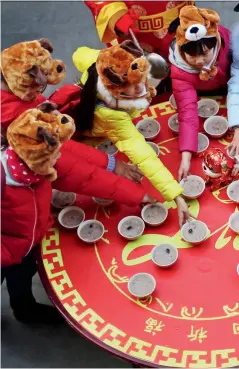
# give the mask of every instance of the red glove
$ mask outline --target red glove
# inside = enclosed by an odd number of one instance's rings
[[[140,15],[135,14],[131,8],[128,13],[122,16],[117,22],[115,26],[116,30],[117,30],[124,34],[124,35],[128,35],[129,33],[129,28],[132,28],[133,32],[135,33],[139,32],[138,28],[133,27],[136,20],[138,20],[139,16]]]

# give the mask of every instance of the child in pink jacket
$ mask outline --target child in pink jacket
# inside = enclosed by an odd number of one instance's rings
[[[218,25],[220,20],[219,16],[214,10],[202,9],[192,6],[187,6],[181,9],[179,19],[171,24],[170,31],[173,32],[177,27],[176,38],[172,41],[169,52],[169,59],[171,63],[171,74],[173,90],[178,109],[179,125],[179,149],[182,154],[182,158],[178,176],[180,180],[187,177],[190,169],[191,158],[193,153],[197,152],[198,143],[199,121],[197,105],[198,98],[197,91],[214,91],[218,94],[220,90],[226,87],[230,74],[230,59],[229,55],[230,41],[230,34],[228,30]]]

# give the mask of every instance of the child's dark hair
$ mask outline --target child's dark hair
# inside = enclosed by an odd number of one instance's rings
[[[216,47],[217,42],[217,38],[215,37],[211,37],[209,38],[203,38],[199,40],[195,41],[188,42],[188,43],[183,45],[180,47],[182,52],[186,53],[191,56],[204,55],[205,53],[205,47],[210,50]]]
[[[96,68],[96,62],[88,68],[88,77],[86,82],[84,86],[81,91],[80,102],[74,109],[72,115],[74,119],[76,124],[76,128],[78,132],[82,132],[87,130],[91,130],[93,126],[94,112],[96,104],[97,98],[97,90],[98,74]]]

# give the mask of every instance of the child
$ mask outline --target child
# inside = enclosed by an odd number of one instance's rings
[[[143,136],[136,128],[132,121],[132,115],[137,110],[146,109],[155,93],[154,89],[148,86],[148,76],[149,64],[135,44],[131,41],[125,41],[120,45],[114,46],[100,51],[90,49],[86,47],[79,48],[73,55],[73,60],[78,70],[84,73],[81,81],[84,85],[81,94],[81,101],[73,112],[77,127],[85,136],[96,137],[107,137],[115,144],[119,151],[125,153],[133,164],[137,165],[141,171],[149,180],[157,190],[161,192],[167,202],[175,199],[178,207],[180,226],[184,223],[189,216],[186,204],[181,196],[183,190],[159,159],[153,149],[148,145]]]
[[[52,187],[62,191],[70,191],[92,196],[116,200],[130,206],[134,206],[150,199],[145,193],[143,187],[113,173],[114,167],[114,159],[99,151],[79,143],[70,140],[59,146],[59,148],[51,158],[51,166],[56,168],[57,179],[51,183],[43,175],[37,176],[29,169],[30,164],[28,160],[29,155],[25,156],[26,163],[20,160],[16,153],[2,152],[1,163],[4,168],[3,174],[6,184],[1,180],[2,191],[1,216],[2,226],[1,231],[2,255],[1,262],[2,282],[5,277],[10,298],[10,303],[16,318],[20,321],[26,323],[44,323],[53,324],[59,322],[59,317],[54,308],[37,303],[32,293],[32,278],[36,271],[36,264],[34,256],[34,249],[41,241],[51,224],[50,209]],[[41,41],[24,42],[13,46],[3,51],[1,55],[1,63],[2,75],[5,80],[2,92],[2,124],[5,131],[9,134],[8,127],[22,113],[30,108],[35,108],[42,103],[41,107],[45,109],[49,107],[41,93],[48,83],[58,83],[64,75],[65,67],[63,63],[52,59],[50,53],[45,47],[51,50],[49,41]],[[21,137],[28,141],[46,143],[54,147],[54,140],[51,136],[51,132],[40,129],[37,138],[25,128],[21,129]],[[41,125],[48,126],[52,118],[47,115],[35,120]],[[21,115],[17,122],[21,123],[23,119]],[[53,105],[50,109],[56,109]],[[14,55],[19,56],[16,60]]]
[[[185,6],[180,12],[178,22],[174,22],[170,28],[171,33],[177,28],[176,39],[171,43],[169,54],[169,59],[172,64],[171,69],[172,86],[178,109],[179,119],[179,149],[182,154],[182,158],[178,176],[180,181],[182,177],[186,178],[189,172],[192,154],[197,152],[198,142],[199,122],[197,106],[197,91],[215,91],[226,87],[228,80],[230,63],[229,52],[230,46],[229,35],[229,31],[223,27],[217,26],[220,19],[218,14],[212,10],[202,9],[191,6]]]
[[[228,83],[228,96],[227,101],[228,115],[229,127],[234,129],[234,136],[232,142],[229,147],[233,153],[235,151],[236,155],[239,155],[239,22],[233,27],[232,34],[232,45],[233,63],[231,67],[231,78]],[[234,170],[234,175],[238,175],[238,170]],[[239,10],[239,3],[237,7]]]

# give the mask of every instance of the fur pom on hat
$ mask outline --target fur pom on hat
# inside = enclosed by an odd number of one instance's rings
[[[57,114],[59,115],[44,113],[38,109],[29,109],[12,122],[9,126],[7,132],[7,138],[10,145],[15,152],[34,173],[45,176],[49,181],[53,181],[57,178],[57,174],[53,164],[59,153],[62,143],[71,138],[75,131],[75,125],[73,119],[67,115]]]
[[[183,52],[181,52],[180,47],[190,42],[197,41],[204,38],[216,37],[218,41],[217,45],[212,62],[207,66],[203,68],[200,74],[200,78],[203,80],[207,80],[216,75],[217,69],[215,65],[218,54],[221,44],[221,39],[220,35],[218,31],[218,24],[220,20],[218,13],[213,10],[207,9],[198,8],[194,6],[186,6],[181,9],[179,17],[180,24],[176,32],[176,39],[179,50],[182,57],[185,61],[185,58]]]
[[[49,40],[45,39],[41,39],[38,41],[23,42],[14,45],[6,49],[1,52],[1,64],[0,66],[2,74],[6,81],[11,91],[20,98],[27,101],[34,100],[46,88],[47,84],[55,85],[64,80],[66,68],[62,61],[53,59],[51,55],[53,51],[53,47]]]

